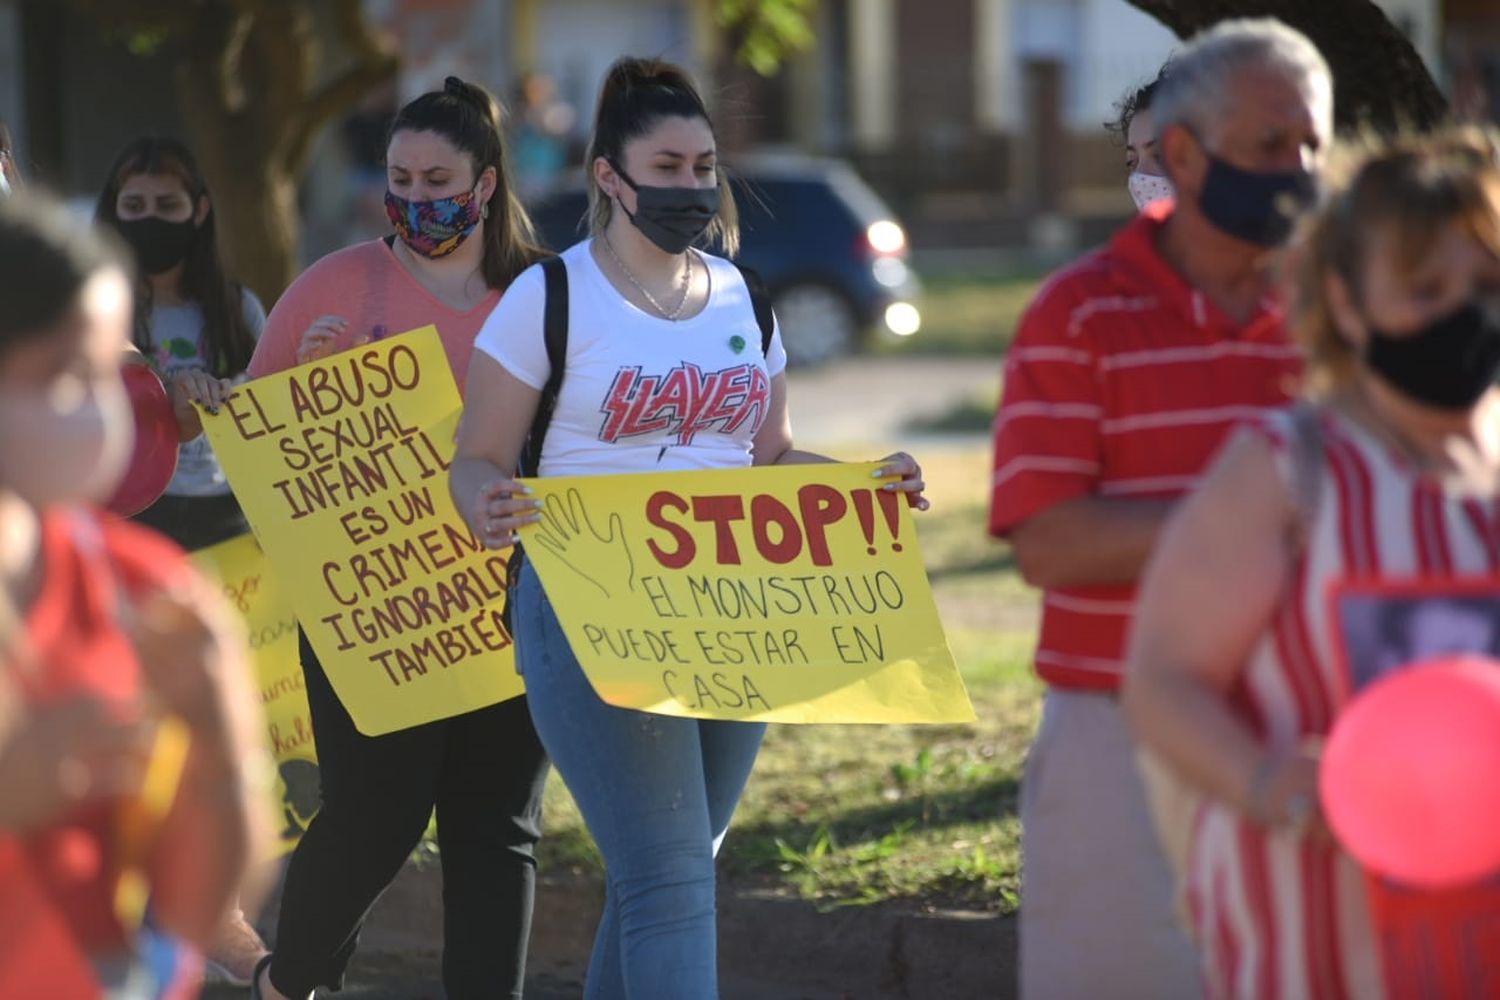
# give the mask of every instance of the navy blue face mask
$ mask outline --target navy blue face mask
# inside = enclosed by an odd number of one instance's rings
[[[1198,201],[1198,206],[1210,223],[1226,234],[1242,241],[1269,248],[1281,245],[1289,238],[1298,214],[1315,200],[1318,188],[1315,176],[1304,170],[1265,172],[1243,170],[1217,157],[1204,149],[1210,165]]]

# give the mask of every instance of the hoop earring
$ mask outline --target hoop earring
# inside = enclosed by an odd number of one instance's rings
[[[489,203],[487,202],[481,206],[481,218],[486,219],[489,217],[490,213]]]

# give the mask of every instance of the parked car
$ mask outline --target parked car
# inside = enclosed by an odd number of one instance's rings
[[[919,280],[907,264],[908,248],[905,231],[876,194],[844,162],[806,157],[764,156],[736,162],[731,172],[742,232],[739,262],[759,273],[771,293],[791,365],[814,365],[851,353],[873,332],[909,337],[920,329]],[[557,191],[531,207],[541,240],[550,248],[561,251],[587,235],[586,195],[581,185]]]

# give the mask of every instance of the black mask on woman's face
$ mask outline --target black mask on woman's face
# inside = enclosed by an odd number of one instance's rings
[[[1465,410],[1474,406],[1500,375],[1500,293],[1473,297],[1453,311],[1414,332],[1402,335],[1391,335],[1370,324],[1363,358],[1368,367],[1403,395],[1433,408],[1447,410]]]
[[[123,236],[132,248],[142,269],[146,274],[155,275],[169,271],[184,259],[193,242],[198,228],[192,218],[175,223],[156,216],[149,216],[139,219],[119,221],[118,226]]]
[[[618,164],[610,161],[614,172],[637,194],[637,211],[625,213],[632,223],[654,244],[668,254],[682,254],[702,236],[718,215],[720,200],[719,187],[658,187],[637,185]]]

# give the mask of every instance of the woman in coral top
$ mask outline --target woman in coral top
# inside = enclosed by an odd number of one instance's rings
[[[214,590],[194,574],[175,545],[147,530],[107,518],[87,506],[111,491],[129,458],[131,414],[119,373],[131,319],[131,282],[115,251],[87,233],[57,204],[25,193],[0,202],[0,479],[0,997],[189,996],[196,992],[194,949],[214,939],[267,824],[253,823],[268,795],[269,757],[256,745],[256,705],[238,637]]]
[[[535,880],[534,848],[540,833],[541,798],[548,767],[524,697],[375,738],[359,734],[304,634],[300,648],[322,782],[322,807],[289,862],[274,953],[255,977],[259,996],[303,1000],[319,985],[338,987],[355,946],[363,916],[420,841],[435,807],[444,878],[444,986],[451,999],[521,997]],[[485,90],[450,76],[443,90],[417,97],[392,122],[387,145],[387,208],[395,234],[337,251],[312,265],[276,302],[248,370],[254,378],[421,326],[435,324],[458,386],[464,386],[476,335],[512,279],[543,254],[531,245],[531,224],[507,184],[499,107]]]
[[[1186,890],[1209,993],[1212,997],[1344,997],[1492,995],[1477,978],[1498,973],[1495,949],[1477,948],[1478,964],[1411,968],[1393,947],[1386,880],[1365,876],[1332,839],[1318,808],[1319,746],[1349,699],[1384,672],[1457,650],[1496,657],[1500,599],[1500,196],[1500,148],[1492,134],[1470,129],[1402,139],[1357,160],[1347,176],[1332,176],[1326,205],[1308,221],[1301,239],[1295,325],[1308,357],[1312,404],[1273,416],[1241,432],[1169,525],[1144,579],[1123,701],[1138,738],[1202,798],[1188,841]],[[1469,893],[1464,905],[1493,928],[1500,920],[1499,883]],[[1451,975],[1468,989],[1446,992],[1432,976]],[[1440,950],[1460,934],[1425,935]],[[1408,990],[1413,973],[1432,989]]]

